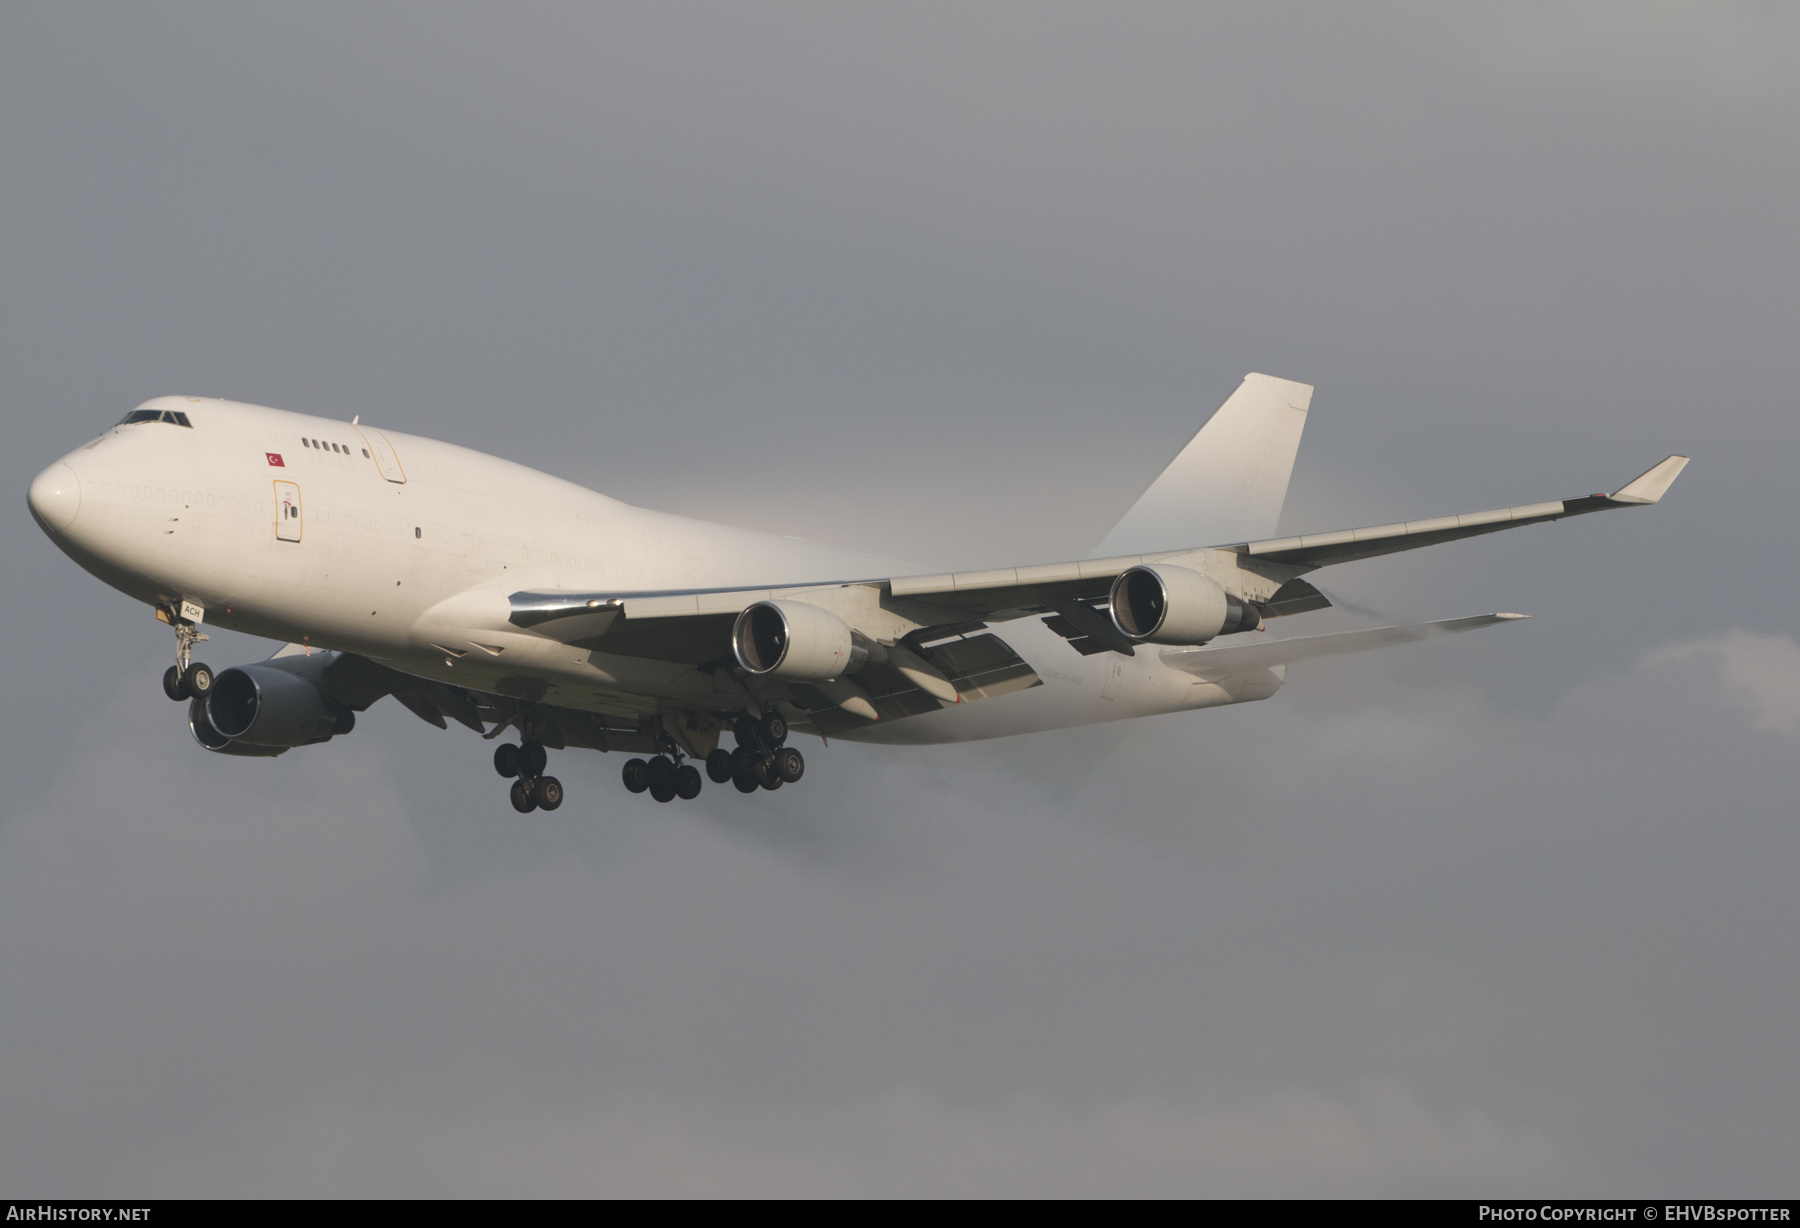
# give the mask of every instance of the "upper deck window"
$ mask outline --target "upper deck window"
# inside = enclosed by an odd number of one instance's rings
[[[117,425],[123,425],[154,422],[160,422],[189,428],[193,426],[184,412],[163,410],[136,409],[127,414]]]

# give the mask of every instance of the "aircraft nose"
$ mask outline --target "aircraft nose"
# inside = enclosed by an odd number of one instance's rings
[[[29,504],[35,516],[48,531],[55,532],[66,530],[74,521],[80,508],[80,484],[74,471],[68,464],[59,462],[45,469],[32,482],[28,495]]]

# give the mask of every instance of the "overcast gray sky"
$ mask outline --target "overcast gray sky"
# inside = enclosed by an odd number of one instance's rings
[[[62,2],[0,8],[0,368],[6,376],[0,557],[14,606],[0,766],[0,1187],[47,1195],[791,1193],[1791,1195],[1800,1115],[1795,498],[1800,362],[1800,16],[1775,5],[1193,5],[91,6]],[[624,498],[954,567],[1085,554],[1247,370],[1318,385],[1283,527],[1319,530],[1612,489],[1672,451],[1696,458],[1664,504],[1323,572],[1346,608],[1296,619],[1293,632],[1512,609],[1534,621],[1383,654],[1303,665],[1270,703],[969,747],[817,749],[802,787],[660,808],[619,788],[617,758],[564,752],[554,763],[572,798],[557,814],[514,815],[478,739],[378,705],[351,737],[260,764],[202,754],[158,689],[167,629],[55,552],[24,510],[30,475],[150,395],[201,393],[371,421],[499,453]],[[204,654],[219,668],[269,648],[221,633]]]

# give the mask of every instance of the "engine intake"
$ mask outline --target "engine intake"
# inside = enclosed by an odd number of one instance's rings
[[[220,673],[207,700],[205,718],[214,736],[229,742],[231,746],[213,746],[195,726],[195,736],[205,747],[230,753],[263,753],[321,741],[354,728],[354,713],[329,699],[315,683],[290,671],[264,664],[230,668]]]
[[[1202,644],[1219,635],[1253,630],[1261,626],[1260,610],[1253,604],[1232,599],[1219,584],[1201,573],[1180,566],[1159,564],[1130,567],[1116,578],[1110,592],[1111,618],[1119,631],[1133,641],[1173,645]]]
[[[739,664],[751,674],[800,681],[826,681],[855,672],[867,664],[878,664],[887,657],[884,648],[855,631],[836,614],[806,602],[772,600],[755,603],[741,612],[734,625],[731,644]]]

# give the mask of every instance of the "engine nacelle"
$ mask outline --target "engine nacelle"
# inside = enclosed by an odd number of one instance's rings
[[[734,625],[732,637],[733,650],[740,665],[752,674],[799,681],[826,681],[854,672],[870,663],[885,659],[885,651],[828,610],[805,602],[772,600],[755,603],[741,612]]]
[[[207,712],[207,699],[196,698],[190,701],[188,724],[191,733],[198,744],[211,752],[237,756],[272,757],[285,753],[288,747],[267,747],[235,742],[217,731],[212,725]]]
[[[1216,582],[1193,569],[1165,564],[1130,567],[1116,578],[1110,592],[1111,618],[1118,630],[1133,641],[1173,645],[1193,645],[1207,642],[1218,635],[1253,630],[1261,625],[1261,616],[1254,604],[1236,601]]]
[[[301,745],[323,741],[336,734],[347,733],[354,727],[354,712],[331,700],[313,681],[270,662],[227,669],[218,674],[206,704],[205,720],[215,736],[225,739],[230,746],[212,746],[196,727],[195,737],[210,749],[239,754],[267,754]]]

